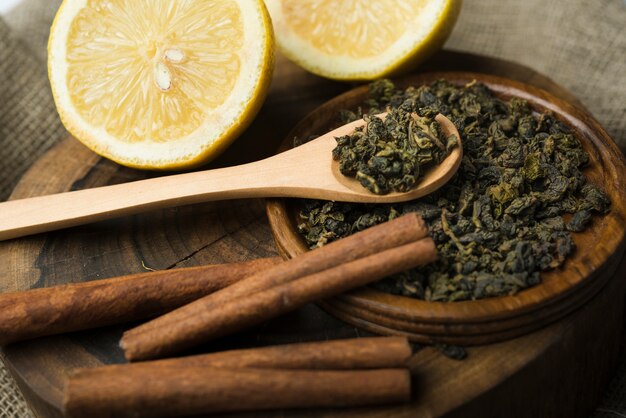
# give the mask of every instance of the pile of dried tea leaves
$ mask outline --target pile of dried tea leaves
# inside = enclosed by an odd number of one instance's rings
[[[445,137],[437,121],[432,117],[421,117],[408,105],[390,109],[384,120],[376,116],[364,115],[365,126],[356,129],[354,133],[336,138],[337,146],[333,151],[333,159],[339,162],[340,172],[345,176],[356,178],[363,187],[376,194],[387,194],[391,192],[406,192],[412,189],[429,166],[438,164],[449,155],[450,151],[459,142],[455,136]]]
[[[430,118],[439,113],[446,115],[458,127],[464,148],[464,157],[459,171],[449,183],[431,195],[416,201],[390,205],[370,205],[308,200],[302,202],[300,215],[303,221],[299,228],[311,248],[316,247],[409,212],[418,212],[426,221],[439,250],[440,260],[433,264],[385,279],[377,284],[379,290],[434,301],[469,300],[514,293],[541,282],[539,272],[560,266],[575,248],[570,232],[583,231],[590,221],[592,213],[604,214],[609,211],[610,202],[605,193],[587,180],[581,169],[590,161],[579,141],[566,126],[550,114],[534,115],[526,102],[517,98],[506,103],[494,97],[485,85],[474,82],[460,88],[443,80],[419,88],[398,89],[387,79],[370,84],[369,114],[377,114],[389,108],[399,108]],[[360,118],[361,114],[346,111],[341,114],[343,123]],[[566,223],[563,214],[573,214]]]

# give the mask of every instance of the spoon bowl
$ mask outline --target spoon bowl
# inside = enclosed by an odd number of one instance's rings
[[[391,203],[412,200],[429,194],[445,184],[456,172],[461,163],[462,151],[460,136],[453,123],[441,114],[435,117],[446,136],[455,135],[459,140],[459,145],[438,165],[431,168],[414,188],[408,192],[376,195],[364,188],[355,180],[341,174],[337,163],[332,159],[332,151],[336,146],[336,137],[350,134],[366,123],[362,119],[342,126],[303,145],[263,160],[238,166],[173,175],[121,184],[0,203],[0,240],[4,240],[139,213],[146,211],[209,201],[244,198],[279,197],[293,197],[367,203]]]
[[[430,168],[412,189],[407,192],[393,192],[383,195],[376,195],[370,192],[366,189],[355,179],[341,174],[339,167],[339,162],[331,159],[331,171],[335,177],[336,181],[356,194],[345,201],[353,202],[374,203],[391,203],[402,202],[419,198],[427,195],[433,192],[448,182],[457,171],[461,164],[463,152],[460,135],[452,122],[442,114],[438,114],[435,118],[440,125],[446,136],[454,135],[459,143],[441,163]],[[349,126],[352,128],[345,133],[333,135],[333,138],[354,132],[355,128],[365,125],[363,119],[353,122],[357,126],[351,126],[352,124],[345,125],[337,130],[342,130]],[[384,119],[386,113],[375,115]],[[364,200],[359,200],[360,196]]]

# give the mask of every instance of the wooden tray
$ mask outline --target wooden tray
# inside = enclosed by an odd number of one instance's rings
[[[410,365],[415,376],[413,401],[409,404],[365,409],[296,411],[243,414],[229,416],[280,417],[482,417],[586,417],[594,408],[615,364],[622,325],[625,281],[611,279],[588,303],[550,326],[517,339],[468,349],[469,358],[461,362],[448,359],[431,347],[416,353]],[[276,251],[261,200],[210,203],[154,212],[12,241],[0,243],[0,291],[5,291],[84,281],[145,271],[241,260],[275,255]],[[73,368],[123,362],[123,357],[117,345],[121,332],[134,324],[119,326],[35,340],[6,347],[2,350],[3,358],[38,417],[58,417],[64,379]],[[350,85],[327,81],[309,74],[279,58],[272,89],[263,109],[249,130],[212,167],[242,163],[270,155],[297,121],[325,101],[350,89]],[[127,169],[100,158],[71,138],[52,149],[31,168],[12,195],[16,198],[135,180],[153,174]],[[248,332],[223,339],[202,348],[206,351],[249,346],[353,337],[365,334],[354,327],[339,321],[311,305]],[[425,65],[424,70],[461,70],[493,73],[536,85],[570,101],[575,100],[550,80],[524,67],[508,62],[444,50]],[[626,267],[625,261],[619,270],[624,278]]]
[[[494,94],[505,101],[515,97],[526,99],[538,114],[549,111],[570,126],[590,156],[590,163],[585,170],[587,178],[604,189],[613,203],[609,215],[595,218],[592,226],[582,233],[573,234],[577,250],[563,267],[542,274],[542,283],[516,295],[450,303],[434,303],[386,293],[370,288],[362,289],[322,303],[325,310],[354,325],[376,333],[408,335],[414,341],[425,343],[434,342],[469,345],[489,343],[511,338],[539,328],[560,318],[584,304],[612,277],[626,247],[626,200],[623,195],[626,188],[626,166],[624,159],[614,142],[590,114],[538,88],[512,80],[487,74],[462,72],[432,72],[413,75],[397,80],[398,87],[418,86],[444,79],[461,86],[475,80],[487,85]],[[293,137],[304,138],[331,130],[336,126],[340,109],[356,109],[368,99],[368,87],[362,86],[334,98],[311,113],[298,124],[281,145],[280,152],[292,148]],[[290,258],[308,251],[308,246],[297,230],[299,199],[269,199],[267,205],[268,218],[281,253]]]

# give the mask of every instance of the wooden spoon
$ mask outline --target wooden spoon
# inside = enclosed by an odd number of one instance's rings
[[[353,202],[388,203],[412,200],[428,194],[443,186],[456,172],[462,160],[462,148],[458,131],[450,120],[440,114],[435,116],[446,136],[455,135],[460,143],[442,163],[430,169],[415,188],[408,192],[376,195],[363,188],[356,180],[346,177],[339,172],[338,163],[332,159],[332,150],[337,146],[334,138],[352,133],[354,129],[365,124],[362,119],[343,126],[301,146],[263,160],[238,166],[167,176],[121,184],[0,203],[0,240],[4,240],[157,209],[216,200],[268,197],[294,197]]]

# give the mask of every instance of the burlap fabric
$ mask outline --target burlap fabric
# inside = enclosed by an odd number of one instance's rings
[[[504,58],[521,63],[547,75],[574,93],[604,126],[626,153],[626,3],[622,0],[563,0],[559,1],[533,0],[465,0],[459,21],[447,45],[450,48]],[[47,81],[45,66],[47,36],[49,26],[60,0],[28,0],[8,15],[4,23],[0,18],[0,162],[0,200],[6,197],[20,176],[35,159],[63,136],[64,132],[56,116]],[[601,404],[595,414],[594,418],[626,417],[626,353],[623,353],[621,362]],[[0,366],[0,417],[25,417],[29,414],[23,400],[4,368]]]

